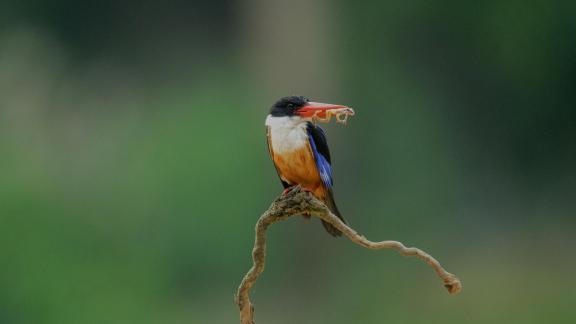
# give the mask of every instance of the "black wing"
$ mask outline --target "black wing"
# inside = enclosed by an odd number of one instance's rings
[[[337,207],[333,197],[333,192],[332,190],[333,184],[331,162],[330,154],[325,134],[322,128],[311,123],[307,123],[307,130],[309,137],[309,142],[315,158],[316,165],[323,183],[326,189],[327,195],[325,203],[331,211],[345,223],[346,222]],[[328,222],[322,221],[322,224],[329,233],[334,236],[342,236],[341,232]]]
[[[323,182],[326,187],[331,190],[333,184],[331,163],[331,159],[329,150],[325,134],[322,128],[311,123],[307,123],[307,132],[309,136],[309,142],[315,158],[315,162]]]
[[[319,153],[323,155],[328,162],[331,163],[331,158],[324,130],[320,126],[316,126],[308,121],[307,128],[308,134],[312,137]]]

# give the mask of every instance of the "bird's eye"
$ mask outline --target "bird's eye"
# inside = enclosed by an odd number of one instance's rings
[[[290,103],[288,103],[287,106],[287,108],[291,109],[294,108],[294,104]]]

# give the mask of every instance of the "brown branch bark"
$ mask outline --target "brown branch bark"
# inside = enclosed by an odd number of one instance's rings
[[[308,214],[319,218],[330,223],[344,233],[352,242],[369,249],[393,249],[405,256],[414,256],[426,262],[437,274],[450,294],[458,294],[462,288],[460,280],[454,275],[446,271],[437,260],[425,252],[417,248],[404,246],[400,241],[388,241],[374,242],[370,241],[345,224],[337,217],[320,201],[308,192],[302,191],[300,187],[296,187],[284,195],[279,196],[257,222],[255,230],[256,234],[252,255],[253,265],[244,277],[238,289],[235,301],[240,310],[240,324],[254,324],[254,308],[249,299],[249,291],[264,270],[266,253],[266,230],[271,225],[295,215]]]

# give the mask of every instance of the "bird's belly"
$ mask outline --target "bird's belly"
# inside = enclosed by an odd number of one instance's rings
[[[300,185],[308,189],[313,190],[321,184],[321,180],[312,153],[308,147],[304,147],[304,148],[292,151],[274,155],[274,162],[282,179],[292,185]]]

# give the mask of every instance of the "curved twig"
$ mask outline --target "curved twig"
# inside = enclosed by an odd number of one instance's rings
[[[257,222],[255,230],[256,234],[254,246],[252,253],[253,265],[244,277],[238,289],[235,301],[240,310],[240,324],[254,324],[254,309],[249,298],[249,291],[264,270],[266,253],[266,230],[271,225],[295,215],[305,214],[315,216],[331,224],[342,232],[354,243],[369,249],[393,249],[405,256],[415,256],[427,263],[437,274],[450,294],[458,294],[462,288],[460,280],[454,275],[446,271],[437,260],[425,252],[417,248],[404,246],[401,242],[393,241],[372,242],[342,222],[338,217],[331,213],[325,205],[308,192],[302,191],[300,187],[296,187],[290,191],[276,198],[269,208],[260,218]]]

